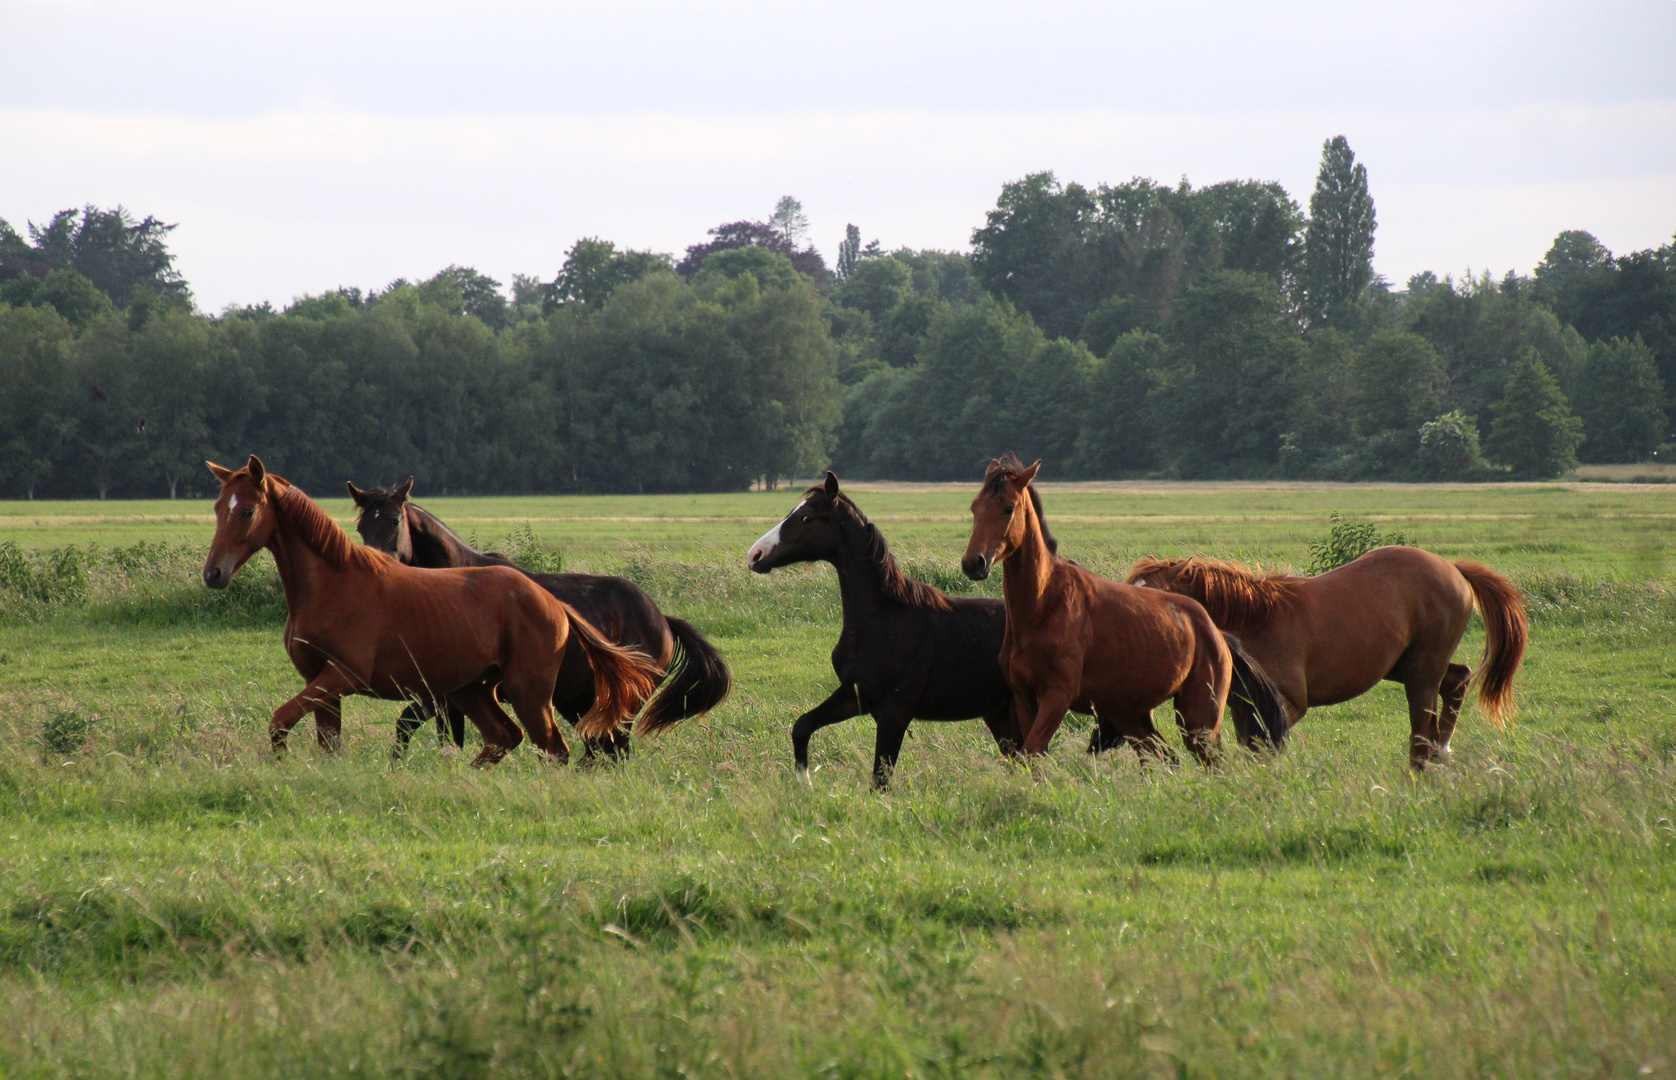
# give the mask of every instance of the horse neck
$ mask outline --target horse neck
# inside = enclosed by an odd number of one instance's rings
[[[497,558],[476,549],[433,515],[410,503],[406,512],[410,542],[413,548],[413,565],[432,568],[470,567],[499,564]]]
[[[1019,499],[1017,511],[1025,514],[1025,534],[1022,544],[1003,562],[1003,596],[1009,612],[1027,613],[1034,610],[1047,589],[1059,559],[1048,548],[1041,524],[1030,499]]]
[[[272,500],[275,511],[275,529],[266,546],[273,555],[286,597],[288,610],[295,613],[326,583],[336,578],[341,569],[327,554],[312,542],[303,517],[308,512],[307,507],[292,504],[294,500],[308,501],[306,496],[291,487],[283,497]],[[318,507],[308,503],[329,525],[328,538],[339,538],[353,550],[353,543]]]
[[[841,522],[838,526],[840,536],[839,553],[832,561],[838,573],[843,620],[847,625],[855,619],[876,611],[886,604],[887,598],[881,580],[881,569],[871,554],[866,527]]]

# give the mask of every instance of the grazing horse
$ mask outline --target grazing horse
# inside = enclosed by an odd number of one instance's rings
[[[222,589],[255,552],[266,547],[274,556],[287,600],[285,650],[308,685],[274,712],[269,731],[274,750],[283,750],[290,730],[310,711],[316,715],[317,737],[324,748],[336,748],[341,734],[341,698],[354,693],[389,699],[442,698],[468,715],[483,733],[485,746],[473,764],[492,765],[523,739],[496,698],[508,700],[535,746],[561,762],[569,760],[569,749],[553,718],[551,698],[568,641],[579,640],[594,672],[594,705],[579,730],[612,731],[652,689],[657,668],[642,654],[616,646],[517,571],[501,567],[439,571],[415,570],[384,554],[356,544],[300,489],[272,473],[254,455],[237,471],[206,462],[222,486],[215,507],[217,529],[201,575],[207,587]]]
[[[1215,758],[1222,716],[1235,676],[1262,716],[1278,722],[1282,706],[1278,691],[1235,641],[1218,630],[1203,607],[1189,598],[1109,581],[1054,553],[1035,488],[1031,487],[1041,462],[1026,467],[1010,454],[990,462],[982,488],[972,504],[973,531],[961,568],[973,580],[984,580],[995,563],[1003,563],[1006,634],[999,661],[1015,696],[1025,754],[1044,753],[1067,711],[1092,712],[1097,719],[1096,750],[1128,742],[1144,757],[1173,758],[1152,721],[1151,710],[1171,698],[1187,747],[1206,765]]]
[[[664,685],[636,723],[640,734],[652,733],[681,720],[706,713],[725,699],[731,686],[731,672],[715,647],[689,622],[665,615],[642,589],[622,577],[573,573],[553,574],[528,572],[500,554],[478,550],[428,512],[409,501],[412,477],[391,489],[360,489],[350,481],[347,488],[359,508],[357,528],[367,545],[397,557],[402,563],[425,568],[504,566],[516,569],[573,609],[614,643],[643,652],[656,664]],[[568,650],[556,684],[554,706],[574,725],[592,708],[594,689],[587,657],[573,644]],[[399,754],[432,706],[431,702],[415,702],[405,709],[397,727]],[[590,756],[597,746],[610,755],[628,747],[628,732],[613,730],[584,742]],[[446,710],[455,744],[463,744],[463,719],[457,710]]]
[[[1481,707],[1499,724],[1512,712],[1512,681],[1526,649],[1528,632],[1524,603],[1516,587],[1504,577],[1475,562],[1452,562],[1418,548],[1392,546],[1376,548],[1350,563],[1314,578],[1256,573],[1238,565],[1200,558],[1144,559],[1133,565],[1128,582],[1193,597],[1207,609],[1217,625],[1236,634],[1278,685],[1289,708],[1281,727],[1256,727],[1236,704],[1235,724],[1247,746],[1263,741],[1277,745],[1310,707],[1330,705],[1359,696],[1384,679],[1404,684],[1411,718],[1410,763],[1417,770],[1432,761],[1445,761],[1459,711],[1474,674],[1469,666],[1451,661],[1476,604],[1484,616],[1487,643],[1479,669]]]
[[[748,549],[747,566],[761,575],[781,566],[810,561],[827,561],[837,569],[844,627],[830,658],[840,686],[824,701],[798,718],[791,733],[798,774],[807,776],[809,741],[815,730],[869,712],[877,722],[873,783],[880,789],[887,785],[911,719],[954,721],[981,717],[1004,752],[1014,753],[1022,740],[1012,712],[1012,696],[997,662],[1005,628],[1004,605],[992,599],[950,597],[934,587],[908,578],[899,569],[881,533],[840,490],[837,476],[828,471],[823,484],[809,489],[786,517]]]

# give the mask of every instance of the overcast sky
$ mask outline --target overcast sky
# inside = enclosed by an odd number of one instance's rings
[[[551,277],[578,236],[677,253],[718,222],[765,217],[782,194],[801,198],[829,261],[848,221],[885,245],[963,249],[1004,182],[1044,169],[1090,185],[1142,176],[1206,184],[1233,178],[1278,179],[1306,206],[1323,139],[1342,132],[1367,168],[1379,218],[1375,269],[1398,284],[1416,271],[1530,270],[1560,229],[1586,228],[1617,252],[1659,245],[1676,232],[1676,0],[1606,3],[1008,3],[517,3],[0,0],[0,215],[19,228],[69,206],[122,204],[176,223],[176,261],[205,310],[429,274],[456,262],[508,281],[514,271]]]

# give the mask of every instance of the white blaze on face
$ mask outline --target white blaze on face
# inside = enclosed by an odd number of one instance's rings
[[[236,495],[230,496],[229,507],[229,515],[238,508],[238,499]]]
[[[806,504],[808,500],[803,500],[784,519],[767,532],[752,545],[747,554],[747,566],[752,567],[760,560],[767,557],[779,544],[781,529],[785,521],[796,515]]]

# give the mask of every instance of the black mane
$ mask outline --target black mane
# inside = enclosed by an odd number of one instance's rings
[[[839,493],[834,508],[841,528],[859,531],[865,539],[865,555],[875,571],[878,585],[887,598],[906,607],[930,608],[937,610],[950,610],[950,598],[935,586],[909,578],[900,569],[883,534],[844,493]],[[806,491],[805,498],[824,495],[824,488],[817,486]]]

